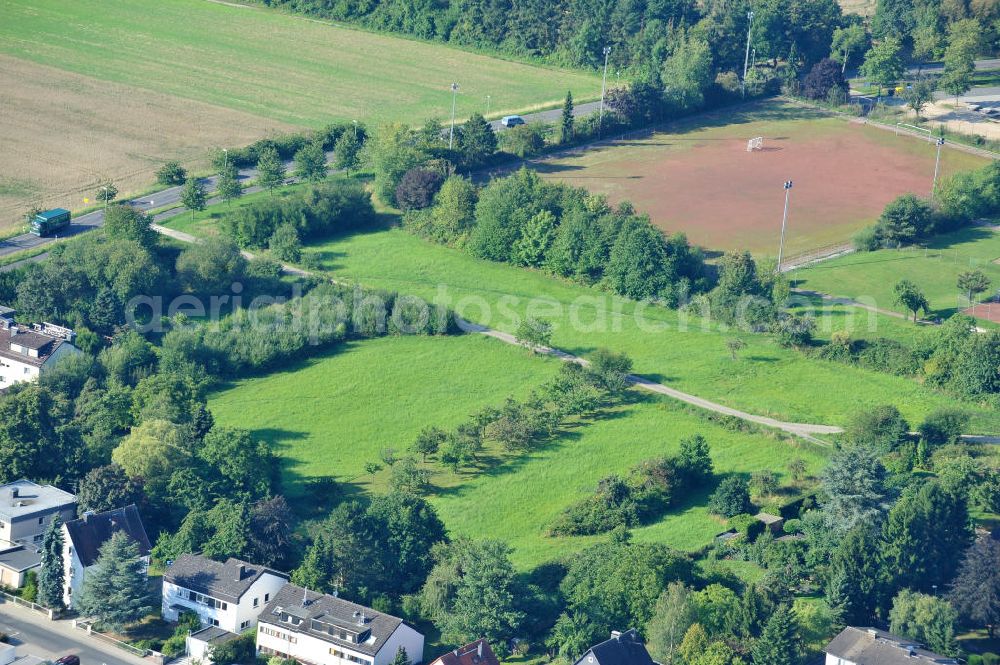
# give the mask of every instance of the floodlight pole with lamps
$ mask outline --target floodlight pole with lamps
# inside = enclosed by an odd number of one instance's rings
[[[793,181],[789,180],[784,182],[785,198],[783,218],[782,222],[777,267],[777,271],[780,275],[781,269],[781,264],[783,256],[783,248],[786,228],[788,215],[790,191],[793,185]]]
[[[938,179],[941,153],[942,148],[945,143],[945,139],[942,137],[936,140],[937,148],[934,175],[932,186],[931,198],[934,198],[936,191],[936,184]]]
[[[604,61],[602,84],[602,90],[599,113],[599,136],[601,135],[603,123],[603,113],[606,89],[607,69],[609,55],[611,51],[611,47],[606,45],[603,49]]]
[[[457,96],[457,91],[459,87],[458,83],[451,83],[451,89],[453,93],[453,99],[451,119],[451,126],[449,134],[449,150],[451,150],[453,146],[454,129],[455,125],[455,119]]]
[[[355,118],[355,120],[353,120],[354,133],[354,137],[355,141],[357,141],[358,135],[358,122]]]
[[[751,38],[752,22],[754,17],[754,13],[752,10],[747,12],[748,24],[747,38],[746,43],[744,67],[742,81],[742,93],[745,97],[746,85],[746,78],[748,70]]]
[[[224,157],[224,170],[228,170],[228,149],[224,148],[223,147]]]

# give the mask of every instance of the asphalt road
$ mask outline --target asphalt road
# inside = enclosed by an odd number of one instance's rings
[[[57,236],[42,238],[29,234],[20,235],[0,242],[0,257],[41,246],[59,238],[71,237],[101,226],[104,221],[104,210],[100,209],[73,218],[71,226]],[[124,201],[141,210],[146,211],[179,204],[182,186],[173,186],[145,196]],[[561,117],[561,108],[521,116],[528,122],[555,122]],[[583,116],[599,110],[599,102],[590,102],[577,105],[574,110],[574,116]],[[248,168],[239,170],[240,179],[246,181],[256,178],[256,168]],[[207,192],[213,192],[216,188],[217,175],[203,179]],[[496,132],[503,131],[500,120],[490,122]],[[287,171],[291,171],[293,164],[291,160],[285,162]],[[327,154],[328,161],[332,159],[332,151]]]
[[[0,606],[0,630],[11,636],[10,643],[15,645],[17,656],[29,655],[52,660],[70,654],[74,654],[80,657],[81,665],[148,665],[148,661],[131,655],[112,645],[99,642],[82,631],[72,628],[69,621],[64,620],[53,622],[38,614],[24,608],[3,602]]]

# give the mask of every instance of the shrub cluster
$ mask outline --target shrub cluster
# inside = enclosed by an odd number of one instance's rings
[[[1000,365],[1000,332],[994,331],[977,334],[975,320],[965,315],[955,315],[938,328],[935,335],[917,348],[908,347],[897,341],[883,338],[867,341],[854,341],[844,335],[835,335],[831,342],[818,351],[819,356],[831,360],[850,363],[902,376],[920,376],[928,384],[945,389],[957,395],[973,399],[990,398],[1000,392],[1000,377],[995,369]]]
[[[370,195],[356,181],[340,179],[312,185],[282,198],[262,198],[233,211],[225,217],[225,231],[240,247],[257,249],[267,247],[281,227],[291,227],[302,240],[321,237],[335,233],[366,227],[374,222],[375,214]]]
[[[198,368],[212,376],[236,376],[273,367],[286,360],[299,359],[309,347],[321,347],[346,339],[405,334],[446,334],[457,330],[452,314],[447,309],[432,306],[417,298],[401,297],[394,293],[333,284],[322,284],[301,297],[253,311],[239,309],[217,325],[179,325],[164,336],[161,352],[162,363]]]
[[[709,446],[703,437],[697,435],[681,441],[681,454],[646,460],[632,468],[627,478],[613,475],[604,478],[599,482],[595,494],[567,508],[550,527],[549,532],[553,536],[588,535],[607,532],[619,526],[631,527],[655,518],[676,504],[685,493],[705,483],[712,475],[712,464],[709,454]]]

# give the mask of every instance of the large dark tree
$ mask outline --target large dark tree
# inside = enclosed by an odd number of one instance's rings
[[[973,540],[965,498],[943,489],[939,483],[931,481],[906,492],[889,513],[884,530],[885,547],[884,556],[887,574],[893,576],[894,589],[908,588],[929,593],[938,587],[943,587],[953,578],[965,550]]]
[[[292,513],[285,498],[281,495],[259,501],[250,510],[250,527],[247,533],[250,550],[254,555],[254,560],[264,565],[275,566],[288,558],[292,537]]]
[[[752,651],[754,662],[769,665],[793,665],[799,662],[799,649],[798,626],[794,615],[789,605],[783,603],[769,618],[759,639],[755,641]]]
[[[827,99],[832,89],[841,90],[846,97],[848,86],[842,72],[841,64],[829,58],[824,58],[814,65],[803,81],[802,91],[805,96],[814,99]]]
[[[886,576],[880,553],[884,547],[877,529],[869,522],[861,522],[844,536],[834,551],[831,559],[826,586],[826,596],[838,622],[845,625],[874,625],[886,597]]]
[[[964,555],[949,593],[949,598],[963,620],[969,624],[986,627],[992,640],[997,625],[1000,624],[1000,542],[989,537],[976,542]]]
[[[429,207],[433,201],[434,197],[444,182],[444,178],[439,172],[423,168],[415,168],[405,172],[396,189],[395,198],[397,206],[404,211]]]

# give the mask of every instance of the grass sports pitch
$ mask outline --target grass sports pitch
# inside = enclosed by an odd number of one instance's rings
[[[934,173],[935,147],[931,143],[853,122],[776,99],[730,108],[669,125],[661,131],[541,162],[536,166],[549,177],[608,195],[614,201],[629,200],[665,232],[685,232],[692,242],[712,250],[747,249],[762,255],[777,255],[784,199],[783,182],[793,180],[785,257],[848,241],[853,233],[876,219],[887,202],[903,193],[929,194]],[[942,176],[986,165],[986,160],[951,148],[942,152]],[[755,137],[763,137],[763,149],[747,152],[747,141]]]

